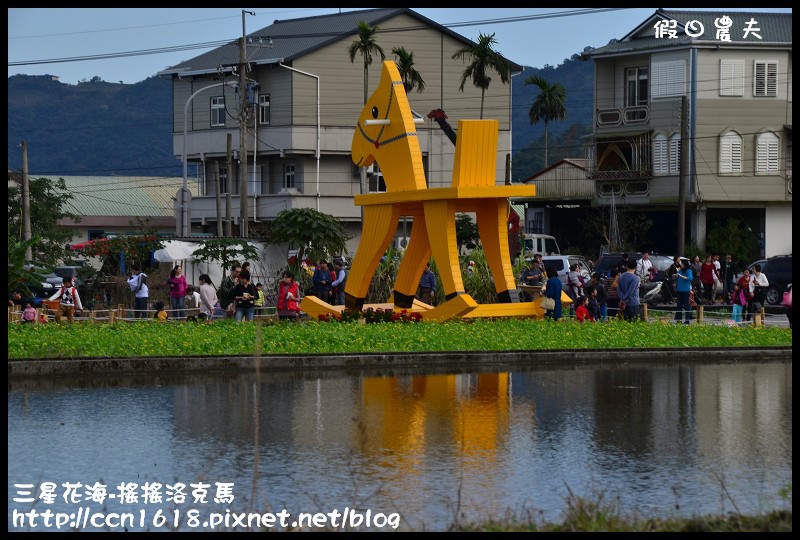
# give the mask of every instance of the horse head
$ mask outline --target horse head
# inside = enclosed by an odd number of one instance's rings
[[[413,116],[399,72],[394,61],[383,61],[383,66],[379,85],[367,101],[359,117],[351,145],[352,160],[358,166],[368,166],[377,161],[383,175],[388,191],[405,191],[425,189],[426,185],[421,152]]]

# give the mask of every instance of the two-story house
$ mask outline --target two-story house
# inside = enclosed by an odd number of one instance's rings
[[[615,205],[618,211],[644,212],[653,219],[655,235],[669,250],[677,245],[679,202],[684,201],[686,244],[693,242],[703,248],[709,227],[733,217],[747,223],[765,256],[792,252],[792,14],[713,11],[677,11],[660,9],[619,40],[583,53],[594,62],[595,112],[594,131],[588,146],[587,177],[595,182],[595,205]]]
[[[398,46],[413,54],[414,66],[425,81],[425,91],[409,93],[410,106],[422,121],[416,125],[429,187],[450,185],[455,146],[427,114],[436,108],[444,109],[455,129],[459,119],[484,118],[499,119],[497,183],[504,184],[511,150],[511,86],[494,76],[484,96],[469,78],[460,92],[461,78],[467,64],[452,54],[475,43],[407,8],[384,8],[278,21],[266,28],[158,73],[173,80],[173,129],[175,154],[193,169],[190,181],[197,184],[199,193],[191,197],[189,219],[191,232],[216,232],[217,207],[225,215],[226,193],[231,192],[231,214],[238,226],[241,200],[246,201],[250,236],[258,236],[261,225],[288,208],[312,208],[340,219],[354,238],[348,248],[356,249],[361,227],[361,209],[353,204],[355,194],[387,190],[378,166],[369,168],[365,181],[349,156],[355,125],[365,101],[365,68],[360,53],[351,61],[348,49],[357,38],[359,21],[378,28],[374,38],[389,60],[396,59],[391,50]],[[376,87],[381,73],[380,56],[368,68],[368,94]],[[409,221],[398,228],[397,243],[401,247],[413,224]],[[241,105],[244,100],[251,109],[245,129],[240,131]],[[247,197],[240,197],[240,168],[246,166]],[[243,101],[237,89],[244,68],[248,95]],[[246,156],[238,152],[244,132]],[[522,71],[521,66],[509,62],[513,74]],[[220,187],[219,207],[217,201],[217,179]],[[235,157],[228,163],[229,148]]]

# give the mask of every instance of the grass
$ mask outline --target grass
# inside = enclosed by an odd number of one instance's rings
[[[787,328],[765,326],[683,325],[613,321],[603,324],[581,324],[567,320],[557,322],[527,319],[480,319],[471,321],[386,323],[368,324],[312,321],[292,322],[264,321],[261,327],[260,346],[256,348],[256,329],[259,323],[237,323],[231,319],[208,323],[176,323],[160,324],[150,321],[110,324],[100,323],[49,324],[35,325],[8,324],[8,358],[15,359],[57,358],[194,356],[274,354],[331,354],[542,350],[641,348],[759,347],[792,346],[792,331]]]

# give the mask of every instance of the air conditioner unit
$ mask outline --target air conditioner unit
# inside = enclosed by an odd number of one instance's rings
[[[404,251],[407,249],[409,242],[409,238],[407,237],[396,237],[394,243],[394,247],[399,251]]]

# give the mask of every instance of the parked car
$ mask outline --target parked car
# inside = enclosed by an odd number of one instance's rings
[[[769,257],[764,261],[755,261],[749,268],[752,275],[755,264],[760,264],[762,273],[766,275],[769,285],[766,296],[766,300],[769,305],[777,305],[781,303],[784,292],[792,280],[792,254]]]
[[[569,272],[569,267],[574,264],[578,264],[580,272],[587,284],[591,277],[593,265],[581,255],[549,255],[541,257],[545,270],[552,267],[557,270],[558,276],[562,282],[562,286],[566,291],[567,285],[567,275]]]
[[[594,265],[595,272],[597,272],[606,277],[610,275],[612,268],[617,268],[621,263],[623,254],[627,253],[629,259],[637,261],[641,258],[641,252],[610,252],[608,253],[603,253],[597,260]]]

